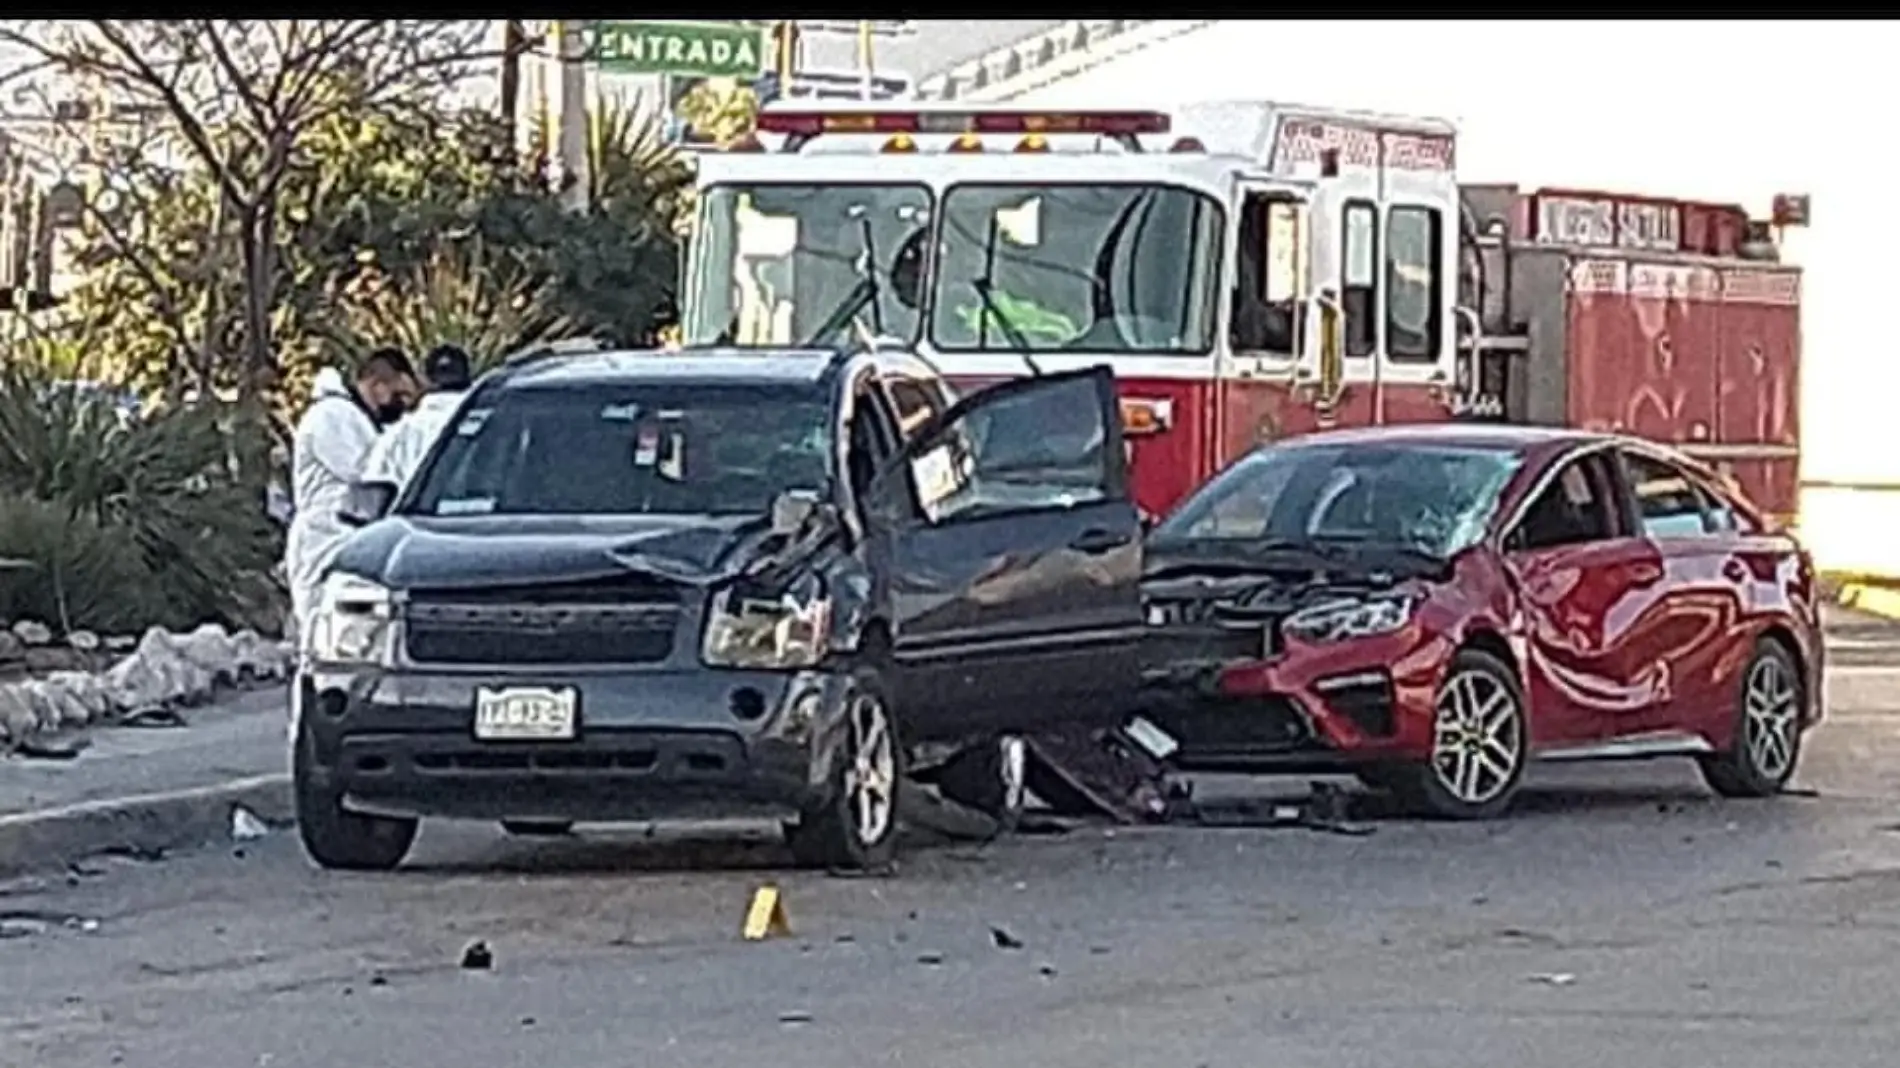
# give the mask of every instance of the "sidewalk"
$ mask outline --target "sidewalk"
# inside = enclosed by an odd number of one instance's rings
[[[87,855],[118,849],[140,853],[187,848],[229,838],[232,806],[241,803],[269,821],[287,820],[291,812],[287,766],[285,689],[275,686],[240,694],[221,702],[180,712],[188,725],[174,728],[103,727],[89,731],[91,745],[72,761],[0,757],[0,876],[58,866]]]

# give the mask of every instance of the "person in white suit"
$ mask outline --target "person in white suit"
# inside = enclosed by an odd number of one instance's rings
[[[424,369],[428,390],[415,408],[375,441],[365,462],[361,482],[366,485],[381,486],[392,492],[401,489],[414,474],[465,398],[471,382],[470,358],[464,350],[454,345],[445,344],[432,349],[425,358]]]
[[[299,641],[305,633],[324,573],[337,549],[350,531],[337,514],[349,504],[353,487],[360,481],[365,461],[382,428],[400,419],[416,389],[412,364],[398,349],[378,349],[364,361],[353,382],[346,382],[340,372],[326,367],[316,375],[311,404],[297,424],[292,443],[292,515],[286,543],[285,571],[291,595],[292,625]]]

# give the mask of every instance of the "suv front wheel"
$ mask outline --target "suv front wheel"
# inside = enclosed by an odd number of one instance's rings
[[[904,779],[904,754],[887,690],[878,671],[868,666],[854,671],[845,700],[844,738],[834,761],[830,787],[824,798],[802,814],[798,822],[787,829],[787,839],[796,860],[803,866],[853,870],[874,870],[888,865],[894,857],[897,841],[899,792]]]
[[[299,724],[293,754],[293,791],[299,837],[307,854],[322,868],[358,871],[386,871],[395,869],[407,855],[418,832],[419,820],[364,815],[345,810],[341,791],[333,786],[329,775],[314,757],[315,742],[306,725]]]

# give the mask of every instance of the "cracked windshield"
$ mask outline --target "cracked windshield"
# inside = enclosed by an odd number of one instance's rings
[[[1900,35],[1876,22],[1659,21],[1536,21],[1010,18],[936,19],[0,19],[0,1068],[1900,1068],[1900,465],[1888,307],[1892,160],[1878,102],[1900,100]]]
[[[923,185],[716,185],[702,192],[690,272],[685,335],[690,343],[751,346],[859,343],[874,338],[917,339],[932,197]]]
[[[943,253],[936,277],[930,341],[942,351],[1075,351],[1136,354],[1205,353],[1212,344],[1222,211],[1212,198],[1180,188],[1151,185],[957,185],[943,197]]]

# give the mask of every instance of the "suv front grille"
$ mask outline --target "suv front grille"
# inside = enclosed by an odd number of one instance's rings
[[[405,609],[405,642],[409,658],[416,663],[524,665],[583,664],[605,665],[658,663],[671,655],[681,614],[681,588],[652,580],[615,580],[601,582],[474,590],[415,591]]]

